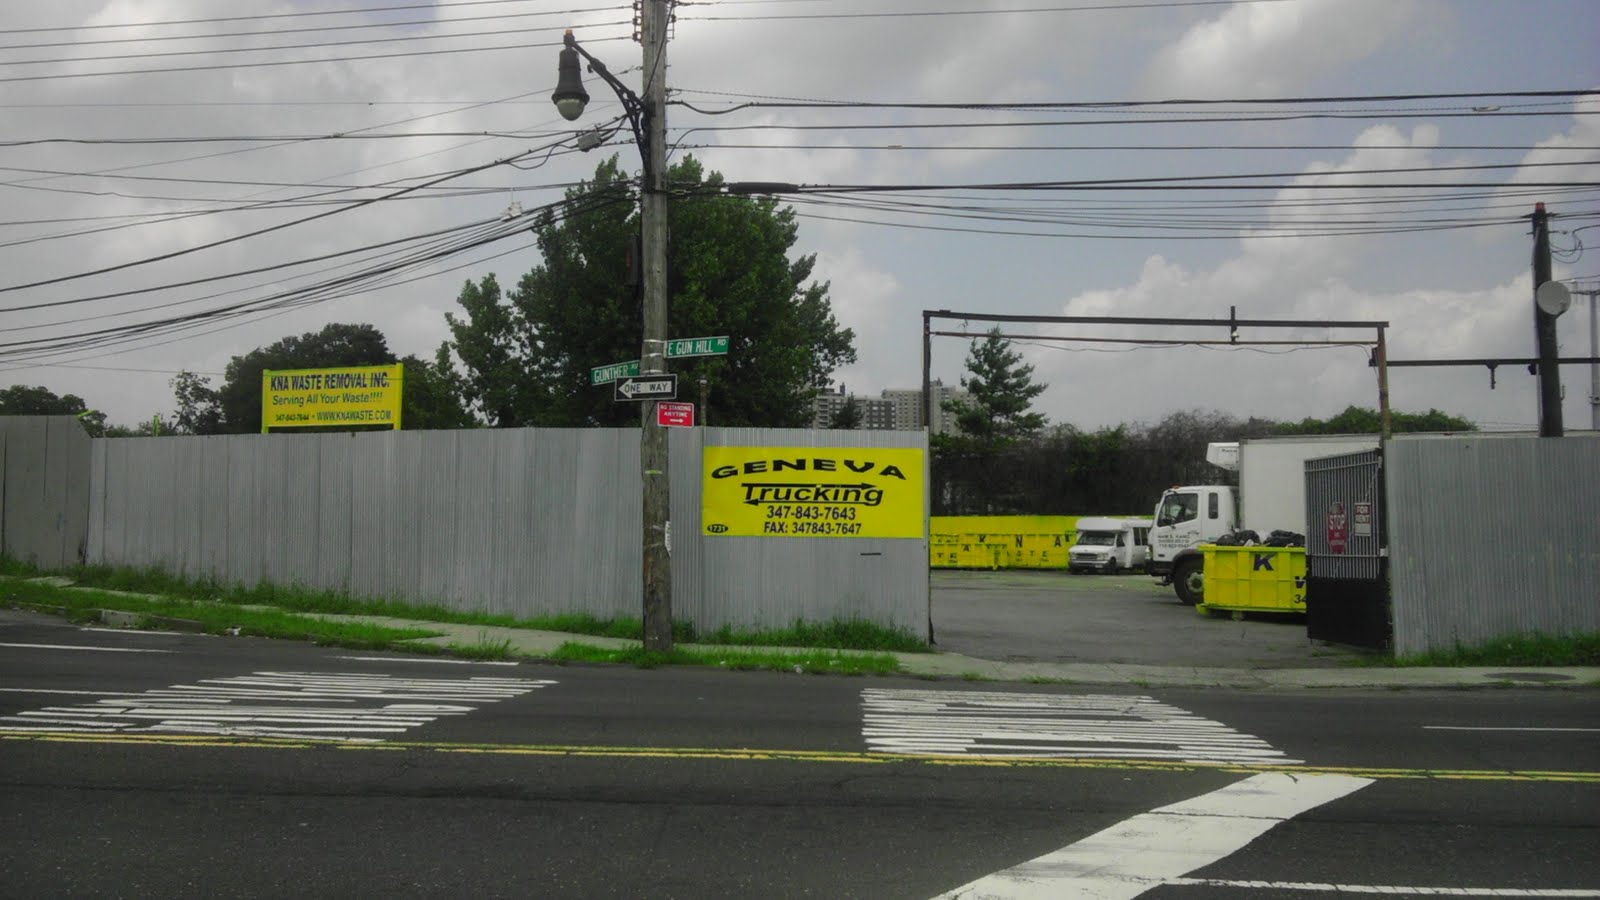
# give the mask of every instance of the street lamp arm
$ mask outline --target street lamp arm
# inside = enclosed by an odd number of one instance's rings
[[[600,77],[618,96],[642,154],[646,186],[652,184],[648,133],[649,111],[638,96],[612,74],[602,61],[593,56],[579,44],[569,29],[564,36],[564,45],[578,53],[588,64],[589,70]]]

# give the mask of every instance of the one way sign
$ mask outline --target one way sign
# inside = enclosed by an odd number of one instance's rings
[[[677,375],[670,373],[660,373],[619,378],[614,384],[614,401],[670,400],[677,397]]]

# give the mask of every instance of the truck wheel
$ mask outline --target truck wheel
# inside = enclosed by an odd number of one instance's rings
[[[1179,562],[1173,571],[1172,580],[1179,601],[1186,605],[1193,606],[1203,601],[1203,559],[1191,558]]]
[[[1108,564],[1105,570],[1105,574],[1112,575],[1114,576],[1120,574],[1119,566],[1116,560],[1111,560]]]

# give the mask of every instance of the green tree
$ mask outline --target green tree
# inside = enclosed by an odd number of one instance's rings
[[[637,406],[613,402],[610,390],[590,384],[590,368],[639,358],[642,319],[637,286],[629,275],[629,259],[640,229],[628,182],[615,157],[598,165],[593,179],[569,190],[563,205],[542,215],[533,229],[544,260],[506,292],[492,275],[464,286],[459,296],[460,314],[446,314],[452,338],[443,347],[463,365],[458,381],[464,399],[477,414],[495,426],[584,426],[637,424]],[[669,365],[688,384],[706,377],[722,425],[803,427],[809,420],[812,385],[825,382],[837,367],[856,360],[851,329],[840,327],[833,314],[827,285],[810,281],[815,256],[788,257],[798,235],[794,211],[769,200],[720,194],[721,177],[687,156],[667,173],[675,196],[669,207],[668,284],[670,337],[731,336],[728,356],[675,361]]]
[[[862,414],[860,405],[854,396],[850,396],[834,415],[829,425],[830,429],[842,430],[855,429],[859,428],[862,422]]]
[[[171,431],[178,434],[207,435],[224,433],[223,421],[224,415],[219,393],[211,387],[209,378],[184,370],[168,382],[174,392],[177,408],[172,417]]]
[[[1034,436],[1045,425],[1045,416],[1030,411],[1031,401],[1046,389],[1032,381],[1033,366],[1022,364],[1022,358],[1000,334],[998,327],[991,330],[985,339],[973,341],[966,363],[969,374],[961,378],[961,385],[971,395],[972,401],[946,400],[945,407],[957,415],[957,427],[962,434],[991,445],[1001,445],[1015,440]]]
[[[16,416],[25,415],[77,415],[88,411],[82,398],[72,394],[58,395],[42,386],[13,385],[0,391],[0,415]]]
[[[1295,423],[1280,423],[1275,433],[1308,435],[1321,434],[1377,434],[1381,432],[1381,414],[1375,409],[1349,406],[1344,411],[1326,420],[1307,418]],[[1469,420],[1431,408],[1425,413],[1407,413],[1391,410],[1391,431],[1395,433],[1426,432],[1452,432],[1477,431],[1476,425]]]
[[[372,325],[331,323],[317,332],[291,336],[232,359],[225,370],[224,381],[215,394],[221,408],[221,429],[228,433],[258,433],[261,426],[261,379],[263,370],[404,364],[405,381],[402,393],[402,427],[409,430],[468,427],[474,422],[458,401],[452,370],[440,370],[438,361],[431,363],[411,355],[399,360],[389,349],[384,335]],[[348,431],[353,427],[300,429],[307,431]]]

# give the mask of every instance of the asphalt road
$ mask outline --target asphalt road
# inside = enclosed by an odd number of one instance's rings
[[[1074,575],[1061,571],[983,571],[933,570],[931,602],[935,641],[941,650],[986,659],[1010,661],[1121,663],[1199,667],[1254,668],[1311,668],[1342,665],[1363,650],[1307,639],[1304,616],[1251,614],[1237,621],[1226,616],[1203,616],[1176,601],[1172,588],[1144,575]]]
[[[963,896],[1328,897],[1328,887],[1474,888],[1515,897],[1550,888],[1600,898],[1600,708],[1591,689],[1427,693],[1138,691],[671,669],[464,664],[250,639],[83,630],[31,614],[0,612],[0,893],[9,896],[144,896],[935,897],[969,885]]]

